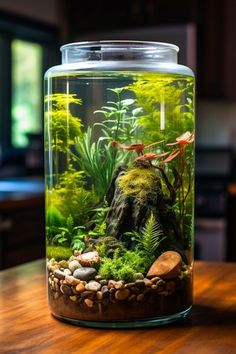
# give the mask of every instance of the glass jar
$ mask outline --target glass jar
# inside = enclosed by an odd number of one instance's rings
[[[178,47],[165,43],[118,41],[102,41],[70,44],[62,46],[62,64],[49,69],[45,76],[46,228],[48,287],[49,302],[52,313],[58,319],[81,325],[101,327],[131,327],[148,326],[172,322],[187,315],[192,305],[192,267],[194,184],[194,78],[191,69],[177,64]]]

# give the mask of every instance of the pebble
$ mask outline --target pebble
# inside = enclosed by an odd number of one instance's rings
[[[95,278],[96,281],[98,281],[102,280],[102,277],[100,275],[96,275]]]
[[[107,286],[105,284],[103,287],[102,285],[101,292],[103,293],[103,297],[108,297],[109,295],[109,290]]]
[[[110,288],[109,291],[110,294],[115,294],[116,290],[115,288]]]
[[[123,289],[124,287],[124,281],[120,280],[121,281],[116,281],[114,285],[115,289],[120,290],[118,289]]]
[[[157,281],[162,280],[158,277],[155,277],[151,279],[152,283],[156,283]]]
[[[158,285],[154,284],[150,287],[155,290],[156,289],[158,288]]]
[[[165,281],[161,279],[157,281],[156,284],[156,285],[161,286],[165,285]]]
[[[54,283],[59,283],[59,279],[55,277],[54,279]]]
[[[140,292],[139,288],[135,287],[131,287],[130,290],[133,292],[131,293],[138,294]]]
[[[151,266],[147,274],[147,277],[150,278],[156,276],[160,277],[164,279],[171,279],[175,278],[179,276],[181,272],[182,260],[180,254],[174,251],[167,251],[163,253],[154,261],[154,262]]]
[[[143,279],[145,280],[143,280],[146,286],[148,286],[148,287],[153,285],[152,281],[146,278]]]
[[[102,300],[103,298],[103,293],[101,291],[97,291],[96,296],[98,300]]]
[[[100,290],[101,288],[101,284],[96,281],[92,280],[87,284],[85,285],[85,289],[91,291],[95,291],[95,292]]]
[[[81,281],[77,279],[72,276],[66,276],[65,279],[66,283],[70,285],[76,285]]]
[[[65,275],[63,271],[62,273],[62,271],[58,269],[54,271],[54,276],[59,279],[62,280],[66,279],[65,278]]]
[[[145,284],[144,280],[138,279],[137,281],[136,279],[135,286],[140,287],[144,287],[145,285]]]
[[[86,298],[84,301],[85,304],[89,307],[93,307],[94,302],[90,299]]]
[[[132,302],[136,300],[136,295],[133,294],[129,296],[128,301]]]
[[[64,268],[64,274],[67,275],[71,275],[72,273],[70,269],[66,268],[65,270]]]
[[[94,264],[98,264],[100,262],[100,258],[98,252],[96,251],[91,251],[82,254],[78,256],[79,263],[84,267],[90,267],[94,265]]]
[[[89,267],[83,267],[76,269],[73,273],[73,275],[75,278],[83,280],[88,281],[94,278],[97,272],[95,268]]]
[[[125,289],[117,290],[115,294],[115,298],[118,300],[123,300],[127,299],[130,295],[130,290],[126,288]]]
[[[61,260],[59,263],[60,267],[63,268],[63,269],[68,268],[68,262],[64,260]]]
[[[116,281],[114,280],[109,280],[108,282],[108,286],[109,290],[110,288],[114,288],[115,286]]]
[[[68,267],[72,273],[77,269],[81,267],[80,262],[79,264],[78,260],[74,260],[70,262],[68,266]]]
[[[144,275],[141,273],[135,273],[133,276],[133,277],[135,280],[140,279],[142,279],[140,280],[144,279]]]
[[[145,296],[143,295],[145,294],[139,294],[137,297],[137,301],[141,301],[139,302],[144,301]]]
[[[76,285],[76,288],[75,288],[77,292],[81,293],[85,291],[85,287],[82,283],[78,283],[80,284]]]
[[[75,302],[77,299],[78,298],[74,295],[75,296],[71,296],[69,297],[70,299],[71,300]]]
[[[99,281],[102,287],[103,286],[108,284],[108,281],[105,279],[103,279]]]
[[[127,283],[125,284],[125,288],[129,288],[135,286],[135,283],[133,282],[131,283]]]
[[[66,295],[69,296],[71,296],[73,294],[72,290],[68,285],[64,284],[63,283],[60,287],[61,292]]]
[[[94,299],[95,295],[95,292],[93,291],[85,291],[81,293],[81,298],[85,298]]]

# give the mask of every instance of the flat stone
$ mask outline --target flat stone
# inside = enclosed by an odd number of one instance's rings
[[[60,291],[65,295],[69,296],[73,295],[72,289],[67,285],[66,284],[62,284],[60,287]]]
[[[127,299],[130,295],[131,293],[129,289],[125,288],[126,289],[117,290],[115,294],[115,298],[118,300],[123,300]]]
[[[78,279],[88,281],[94,278],[97,272],[95,268],[89,267],[82,267],[77,269],[73,272],[73,276]]]
[[[164,279],[172,279],[176,277],[180,274],[181,271],[182,261],[180,254],[174,251],[168,251],[160,255],[155,261],[150,268],[147,274],[148,279],[149,278],[154,278],[152,277],[157,276]]]
[[[95,292],[100,290],[101,288],[101,284],[96,281],[92,280],[90,282],[85,285],[85,289],[91,291],[95,291]]]
[[[100,262],[100,258],[98,252],[96,251],[91,251],[82,254],[78,256],[79,263],[84,267],[92,267],[94,265],[98,264]]]
[[[64,280],[65,279],[65,275],[64,272],[58,269],[54,271],[54,276],[60,280]]]
[[[78,260],[74,260],[70,262],[68,266],[68,267],[71,271],[72,273],[77,269],[81,267],[80,262],[79,264]]]

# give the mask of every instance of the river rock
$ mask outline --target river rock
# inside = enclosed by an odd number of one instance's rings
[[[61,292],[66,295],[69,296],[73,295],[72,289],[67,285],[66,284],[62,284],[60,287]]]
[[[80,263],[76,260],[74,260],[70,262],[68,266],[68,267],[71,271],[72,273],[77,269],[81,267]]]
[[[115,294],[115,298],[118,300],[123,300],[127,299],[130,295],[131,294],[129,289],[125,288],[126,289],[117,290]]]
[[[73,276],[78,279],[88,281],[94,278],[97,272],[95,268],[89,267],[82,267],[77,269],[73,272]]]
[[[180,254],[174,251],[167,251],[160,255],[155,261],[150,268],[147,274],[147,277],[150,278],[156,276],[160,277],[164,279],[172,279],[176,277],[180,274],[181,271],[182,261]]]
[[[61,280],[64,280],[65,279],[65,275],[64,272],[58,269],[56,270],[55,270],[53,274],[54,274],[55,277]]]
[[[92,280],[90,282],[85,285],[85,289],[91,291],[95,291],[95,292],[100,290],[101,288],[101,284],[96,281]]]
[[[90,251],[92,252],[87,252],[82,254],[79,256],[78,257],[79,263],[84,267],[90,267],[99,263],[100,262],[100,258],[98,252],[96,251]]]

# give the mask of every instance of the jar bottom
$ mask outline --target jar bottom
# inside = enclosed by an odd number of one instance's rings
[[[113,328],[117,329],[128,328],[132,328],[151,327],[167,325],[183,319],[188,316],[192,306],[189,306],[188,308],[180,312],[170,315],[142,320],[130,321],[119,321],[115,322],[109,321],[98,321],[100,322],[74,319],[58,315],[52,313],[53,317],[61,321],[75,325],[84,327],[103,328]]]

